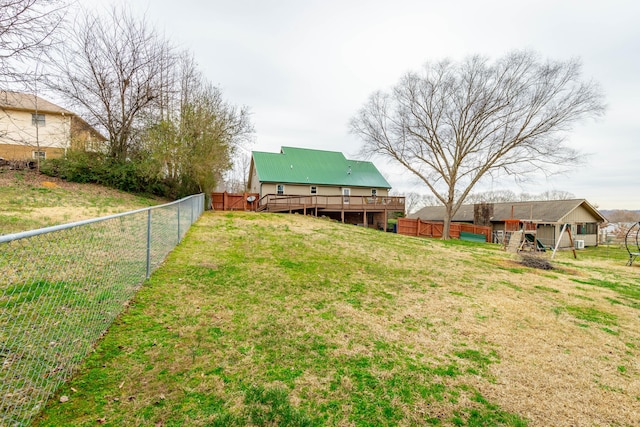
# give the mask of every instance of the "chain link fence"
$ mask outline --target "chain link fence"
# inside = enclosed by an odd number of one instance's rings
[[[26,426],[41,409],[47,400],[69,376],[115,319],[142,284],[181,240],[191,225],[203,212],[205,195],[199,194],[168,204],[116,215],[0,237],[0,426]]]

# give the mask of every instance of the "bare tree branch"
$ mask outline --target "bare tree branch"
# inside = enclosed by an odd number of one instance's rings
[[[48,49],[56,42],[53,35],[63,24],[67,8],[67,2],[63,0],[0,0],[0,72],[5,84],[24,80],[26,71],[19,66],[24,62],[38,58],[44,51],[45,55]]]

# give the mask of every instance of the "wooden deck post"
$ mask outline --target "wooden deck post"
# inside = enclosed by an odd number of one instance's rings
[[[385,208],[384,212],[383,223],[383,229],[386,233],[387,232],[388,224],[388,212],[386,208]]]

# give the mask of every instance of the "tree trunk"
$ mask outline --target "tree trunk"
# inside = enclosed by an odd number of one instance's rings
[[[448,202],[445,206],[445,213],[443,221],[443,231],[442,240],[446,240],[450,239],[450,228],[452,217],[452,202]]]

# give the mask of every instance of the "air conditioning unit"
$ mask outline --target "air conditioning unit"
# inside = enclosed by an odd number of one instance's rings
[[[575,249],[584,249],[585,247],[585,241],[583,240],[575,240]]]

